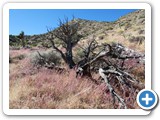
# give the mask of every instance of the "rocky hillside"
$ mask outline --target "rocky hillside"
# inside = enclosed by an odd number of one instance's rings
[[[116,21],[112,22],[100,22],[81,19],[75,19],[69,22],[70,25],[64,25],[62,31],[66,33],[60,31],[58,28],[49,32],[56,32],[61,34],[57,37],[62,37],[67,44],[61,44],[62,40],[55,39],[52,45],[56,50],[53,49],[49,40],[47,42],[48,33],[38,35],[26,36],[25,37],[22,31],[19,36],[10,35],[9,66],[9,108],[12,109],[140,109],[136,101],[136,97],[139,91],[145,88],[145,62],[144,45],[145,35],[144,31],[145,21],[144,10],[139,10],[129,14],[120,18]],[[82,38],[75,42],[73,38],[71,43],[69,43],[70,37],[66,35],[73,33],[74,37],[77,29],[75,31],[75,20],[79,25],[78,31]],[[74,28],[69,31],[63,30],[72,27],[72,24]],[[26,46],[30,49],[25,49]]]
[[[123,16],[116,21],[114,22],[100,22],[87,20],[81,19],[74,19],[80,24],[78,33],[79,32],[84,37],[80,40],[79,44],[85,44],[88,39],[92,36],[96,36],[95,37],[99,44],[103,43],[107,43],[116,42],[120,43],[126,46],[139,51],[142,52],[144,52],[145,29],[145,11],[143,10],[138,10],[135,12],[127,14],[129,15]],[[47,36],[47,33],[44,34],[28,36],[25,36],[25,40],[27,41],[28,46],[32,47],[35,46],[45,46],[50,47],[50,44],[43,39]],[[13,46],[17,45],[18,44],[17,41],[19,41],[16,36],[12,35],[10,35],[10,45]]]

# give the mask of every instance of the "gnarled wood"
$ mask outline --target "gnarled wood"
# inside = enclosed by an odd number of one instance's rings
[[[117,98],[118,101],[123,105],[126,110],[127,108],[127,107],[125,103],[123,98],[122,98],[117,94],[109,83],[109,82],[106,75],[105,74],[106,71],[105,71],[101,68],[100,67],[99,72],[100,76],[103,78],[109,90],[113,97],[116,97],[113,99]],[[114,71],[114,73],[118,73],[116,72]]]

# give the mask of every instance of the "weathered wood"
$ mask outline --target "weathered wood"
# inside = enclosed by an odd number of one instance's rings
[[[99,74],[104,80],[106,84],[106,85],[108,88],[113,97],[114,101],[116,97],[117,99],[126,110],[127,107],[131,108],[135,108],[134,107],[125,103],[123,98],[116,93],[111,85],[112,84],[109,84],[108,76],[111,75],[115,75],[117,79],[118,80],[119,80],[121,84],[124,84],[130,87],[131,86],[136,89],[140,90],[144,88],[144,85],[145,84],[141,83],[133,77],[128,73],[119,69],[118,67],[118,69],[116,68],[108,69],[110,68],[109,66],[107,70],[105,70],[101,68],[99,68]]]
[[[109,83],[109,82],[106,75],[105,74],[106,71],[101,68],[100,67],[99,72],[100,76],[103,78],[109,90],[113,97],[116,97],[119,102],[123,105],[126,110],[127,108],[127,107],[125,103],[123,98],[122,98],[117,94]],[[110,72],[118,74],[116,73],[118,72],[112,71],[107,71]]]
[[[135,88],[136,89],[140,90],[144,88],[144,84],[139,82],[138,80],[137,80],[131,75],[130,74],[119,69],[116,70],[118,71],[114,70],[103,70],[103,73],[106,74],[115,74],[117,79],[118,80],[124,84],[128,85],[126,86],[131,86]]]

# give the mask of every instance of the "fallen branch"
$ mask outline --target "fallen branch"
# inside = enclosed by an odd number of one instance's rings
[[[143,89],[144,87],[144,85],[145,84],[141,83],[133,77],[128,73],[123,71],[119,69],[115,70],[104,70],[104,72],[102,73],[109,74],[115,74],[117,79],[118,80],[122,83],[126,84],[127,86],[131,87],[131,86],[139,90]]]
[[[104,51],[106,50],[103,50],[96,55],[94,59],[93,59],[88,62],[87,62],[84,64],[78,67],[80,69],[77,69],[76,73],[79,73],[84,72],[82,73],[89,71],[87,70],[90,65],[98,60],[103,57],[107,55],[110,51],[110,45],[108,45],[108,48],[106,47],[108,50]],[[89,67],[89,69],[90,69],[90,68]],[[76,74],[76,76],[77,76],[77,75]]]
[[[110,92],[115,99],[116,97],[118,101],[123,105],[126,110],[127,108],[127,107],[125,103],[123,98],[122,98],[117,94],[109,83],[109,82],[106,75],[105,74],[106,70],[105,72],[101,67],[99,70],[100,77],[101,76],[103,78]],[[114,71],[110,71],[108,72],[112,72]],[[113,72],[116,73],[118,72]]]

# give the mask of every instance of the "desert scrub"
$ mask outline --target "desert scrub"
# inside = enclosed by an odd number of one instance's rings
[[[32,47],[36,47],[38,44],[37,40],[36,42],[31,42],[33,43],[29,45]]]
[[[20,54],[20,55],[14,57],[13,59],[16,59],[21,60],[25,58],[26,56],[24,54]]]
[[[118,30],[118,34],[121,35],[124,33],[124,30],[120,30],[122,29]]]
[[[113,27],[109,27],[105,29],[108,31],[109,30],[113,30]]]
[[[140,44],[138,45],[142,44],[143,41],[145,41],[145,37],[143,36],[138,36],[134,37],[136,36],[131,36],[129,40],[130,42],[134,42]]]
[[[50,48],[51,46],[49,43],[45,42],[41,42],[41,45],[38,45],[46,48]]]
[[[9,55],[9,63],[19,62],[17,61],[22,60],[27,56],[23,54],[21,54],[14,57],[11,57],[11,55]]]
[[[125,27],[125,31],[126,30],[131,27],[133,26],[129,23],[126,23]]]
[[[85,55],[82,49],[78,48],[77,49],[75,52],[75,56],[74,54],[75,57],[73,58],[76,63],[78,62],[83,58],[84,58]]]
[[[31,63],[35,66],[45,66],[46,62],[48,63],[46,64],[50,64],[54,63],[56,65],[60,65],[61,61],[61,57],[60,54],[55,51],[51,50],[47,50],[49,51],[40,51],[38,52],[40,53],[36,52],[32,54],[31,53],[30,60],[31,58]]]

